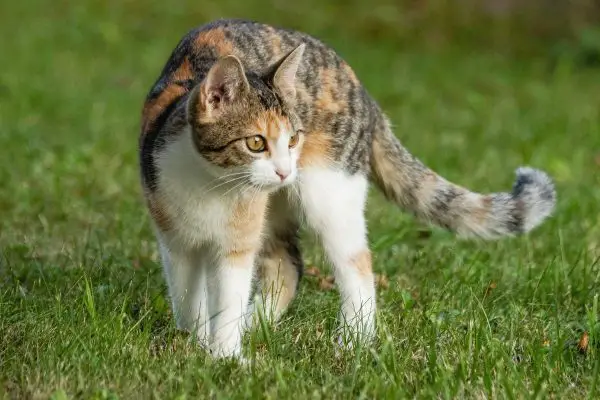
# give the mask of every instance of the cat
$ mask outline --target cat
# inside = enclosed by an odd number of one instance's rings
[[[248,314],[258,304],[273,321],[283,314],[294,297],[304,269],[298,235],[302,221],[317,234],[334,269],[335,281],[341,293],[339,344],[351,347],[357,342],[369,343],[375,335],[375,287],[364,212],[369,181],[374,181],[387,198],[418,217],[463,236],[491,239],[529,232],[552,214],[557,199],[553,183],[547,173],[528,167],[518,168],[512,192],[482,195],[446,181],[409,153],[392,132],[389,120],[363,86],[349,65],[331,48],[308,34],[249,21],[220,19],[190,31],[180,40],[148,95],[143,108],[139,143],[141,176],[145,200],[156,235],[177,328],[192,332],[214,357],[242,357],[241,344]],[[254,281],[258,282],[259,303],[251,302]]]

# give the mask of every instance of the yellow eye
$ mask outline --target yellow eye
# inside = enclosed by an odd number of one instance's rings
[[[290,137],[289,144],[289,148],[293,148],[294,147],[298,144],[299,140],[299,133],[295,133],[294,135]]]
[[[259,135],[258,135],[246,138],[246,144],[249,150],[253,152],[261,152],[265,151],[266,147],[266,143],[265,139],[261,136]]]

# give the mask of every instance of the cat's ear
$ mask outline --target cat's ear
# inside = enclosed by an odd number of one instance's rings
[[[194,89],[190,95],[188,102],[188,118],[196,120],[210,120],[219,116],[227,106],[233,103],[249,91],[249,84],[240,60],[235,55],[229,55],[219,60],[212,66],[203,82]]]
[[[286,99],[294,100],[296,96],[295,81],[296,83],[296,76],[306,45],[303,43],[297,47],[283,59],[273,75],[273,85],[283,96]]]

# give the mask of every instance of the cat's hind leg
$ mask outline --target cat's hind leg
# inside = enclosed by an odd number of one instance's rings
[[[370,252],[368,247],[366,223],[364,213],[368,184],[367,178],[359,173],[352,175],[340,170],[312,167],[303,169],[300,181],[300,195],[308,224],[317,232],[321,239],[328,257],[333,265],[336,283],[339,288],[342,299],[342,304],[340,313],[342,333],[340,337],[345,344],[352,345],[355,339],[368,342],[375,334],[375,314],[376,306],[375,291]]]
[[[297,206],[285,189],[273,195],[270,201],[265,236],[258,264],[258,273],[259,283],[257,292],[254,299],[254,307],[259,309],[270,323],[277,321],[286,310],[296,295],[297,290],[303,271],[304,266],[299,245],[299,226],[297,212]]]

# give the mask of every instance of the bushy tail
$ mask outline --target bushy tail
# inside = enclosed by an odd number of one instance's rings
[[[422,219],[448,229],[464,237],[476,237],[491,239],[528,232],[543,222],[553,211],[556,201],[556,193],[551,179],[544,172],[526,167],[516,169],[516,180],[510,193],[479,194],[449,182],[425,166],[405,149],[391,131],[388,121],[383,121],[374,136],[371,161],[372,177],[388,198]]]

